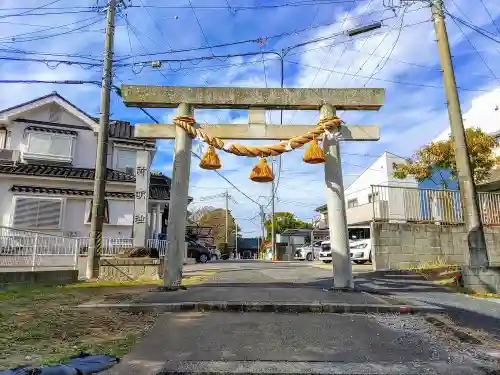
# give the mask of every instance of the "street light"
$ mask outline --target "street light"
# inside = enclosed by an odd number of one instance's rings
[[[378,29],[382,27],[382,23],[380,22],[375,22],[375,23],[347,30],[345,34],[351,37],[354,36],[367,32]]]

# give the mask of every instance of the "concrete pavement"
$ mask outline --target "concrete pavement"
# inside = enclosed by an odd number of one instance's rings
[[[167,312],[160,317],[155,325],[134,350],[105,375],[123,374],[152,375],[174,373],[200,374],[205,373],[247,373],[389,374],[486,374],[491,369],[500,367],[488,353],[491,349],[466,344],[428,322],[421,315],[330,313],[304,313],[275,310],[276,312],[255,312],[187,311]],[[367,305],[385,303],[382,298],[364,293],[332,291],[331,270],[313,267],[311,263],[297,262],[227,261],[186,267],[186,272],[195,273],[200,270],[217,268],[217,272],[200,285],[191,287],[186,291],[147,293],[140,303],[152,305],[168,302],[183,303],[215,300],[233,304],[259,302],[299,304],[303,303],[318,304],[338,303]]]
[[[469,329],[480,334],[485,333],[492,335],[495,340],[500,340],[500,301],[492,301],[452,292],[431,282],[420,276],[403,272],[394,272],[388,273],[377,272],[373,273],[357,274],[356,285],[366,291],[398,301],[403,301],[413,304],[438,307],[442,309],[457,326]]]

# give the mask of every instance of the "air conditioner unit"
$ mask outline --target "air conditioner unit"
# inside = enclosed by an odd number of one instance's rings
[[[133,167],[126,167],[125,170],[126,173],[130,175],[135,175],[135,172]]]
[[[4,149],[0,149],[0,161],[4,161],[19,162],[20,160],[20,151],[18,150]]]

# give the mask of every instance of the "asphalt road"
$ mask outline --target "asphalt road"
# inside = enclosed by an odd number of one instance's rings
[[[233,259],[229,260],[219,260],[211,261],[205,264],[189,264],[184,266],[184,271],[187,272],[206,269],[217,269],[226,270],[248,268],[257,269],[270,262],[255,260],[238,260]],[[75,259],[71,256],[45,256],[37,259],[37,270],[52,270],[73,269]],[[0,256],[0,272],[18,272],[31,270],[32,257],[16,257]],[[304,261],[294,261],[290,262],[282,262],[276,263],[287,267],[296,268],[303,270],[309,270],[312,274],[323,273],[326,271],[333,270],[332,264],[327,264],[317,261],[312,262]],[[78,257],[78,268],[80,277],[84,277],[87,261],[87,257]],[[370,264],[364,265],[357,265],[353,264],[353,273],[368,272],[373,268]]]
[[[145,337],[122,362],[102,375],[152,375],[174,373],[261,373],[374,374],[451,374],[459,375],[486,374],[482,367],[493,368],[499,365],[492,359],[485,359],[488,348],[474,347],[457,339],[445,330],[438,329],[419,315],[359,314],[236,312],[172,312],[163,314]],[[331,268],[312,262],[275,262],[232,260],[184,266],[185,273],[195,273],[202,270],[217,270],[213,277],[202,284],[175,292],[152,291],[144,295],[139,305],[159,305],[164,302],[229,301],[288,301],[294,303],[331,300],[340,303],[363,303],[360,299],[372,297],[364,293],[331,291],[328,287],[332,273]],[[363,272],[371,266],[355,266],[355,272]]]

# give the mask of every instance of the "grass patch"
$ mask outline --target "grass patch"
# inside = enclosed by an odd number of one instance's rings
[[[94,286],[90,287],[91,283],[79,283],[66,286],[22,286],[10,288],[0,293],[0,345],[3,354],[0,359],[0,368],[6,368],[28,364],[34,365],[60,362],[82,351],[115,355],[120,357],[127,353],[135,342],[154,322],[157,314],[151,313],[132,314],[127,312],[99,309],[84,312],[75,310],[74,307],[93,298],[111,296],[118,292],[131,295],[140,293],[138,288],[132,286],[98,287]]]
[[[63,286],[26,285],[10,287],[0,291],[0,345],[2,355],[0,357],[0,369],[24,365],[36,365],[62,362],[68,358],[83,351],[95,354],[108,354],[120,357],[129,352],[134,343],[153,325],[158,313],[133,313],[117,310],[98,309],[87,311],[74,309],[78,304],[104,300],[117,302],[138,300],[153,286],[160,284],[160,281],[145,282],[130,281],[128,282],[80,282]],[[200,274],[187,275],[183,281],[184,285],[193,285],[201,283],[216,272],[214,271]]]

